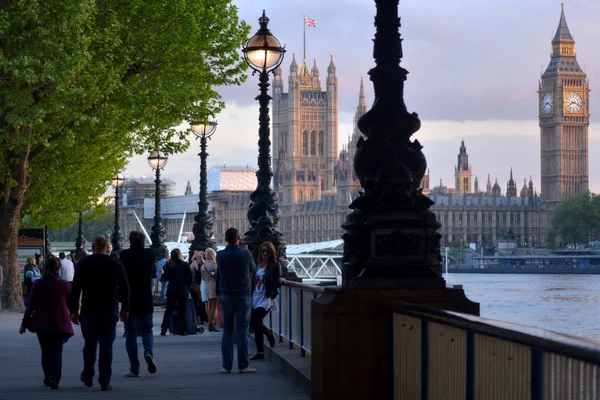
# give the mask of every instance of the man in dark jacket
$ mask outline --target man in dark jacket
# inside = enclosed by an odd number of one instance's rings
[[[70,303],[71,321],[77,325],[81,324],[81,329],[85,344],[83,349],[84,367],[80,377],[81,381],[88,387],[93,386],[93,379],[95,372],[96,349],[99,345],[99,355],[98,362],[99,376],[98,380],[102,391],[113,390],[110,384],[112,372],[112,349],[116,331],[116,324],[119,319],[123,322],[127,321],[129,308],[129,289],[125,272],[122,264],[116,259],[105,254],[107,241],[104,236],[99,235],[94,238],[92,245],[93,254],[85,257],[77,264],[73,281]],[[79,314],[80,297],[82,293],[81,318]],[[120,316],[118,307],[119,299],[121,303]]]
[[[140,377],[140,366],[138,355],[137,334],[141,335],[144,351],[144,358],[147,364],[148,372],[152,374],[156,373],[156,366],[153,359],[153,310],[152,280],[156,273],[155,256],[151,250],[144,247],[145,236],[142,232],[132,231],[129,235],[130,249],[121,252],[120,258],[126,273],[130,291],[130,298],[129,317],[125,324],[126,348],[130,362],[130,372],[124,376],[129,377]]]
[[[252,373],[257,371],[249,366],[248,341],[248,331],[251,309],[251,279],[257,269],[250,251],[240,246],[240,235],[236,228],[230,228],[226,231],[225,238],[228,244],[225,249],[217,252],[217,287],[221,297],[220,302],[223,313],[224,325],[221,345],[222,357],[222,368],[221,373],[231,373],[233,361],[233,323],[235,318],[237,323],[238,368],[240,373]]]

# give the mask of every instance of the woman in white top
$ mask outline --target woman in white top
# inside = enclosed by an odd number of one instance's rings
[[[272,308],[276,311],[277,304],[275,300],[278,294],[278,289],[284,280],[280,275],[280,267],[276,257],[276,251],[272,243],[268,242],[263,242],[259,249],[257,270],[253,277],[252,296],[252,306],[250,324],[250,328],[254,330],[257,353],[250,360],[264,360],[264,336],[266,336],[272,348],[275,344],[275,338],[272,330],[267,328],[263,323],[264,318]]]

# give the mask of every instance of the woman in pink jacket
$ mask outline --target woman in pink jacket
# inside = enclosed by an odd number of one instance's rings
[[[60,278],[60,260],[53,256],[49,256],[45,263],[44,274],[41,279],[36,280],[33,284],[29,299],[19,332],[23,334],[27,328],[36,333],[41,347],[41,361],[44,374],[44,384],[52,389],[57,389],[61,378],[63,344],[74,334],[70,319],[70,315],[67,304],[67,297],[71,290],[71,285]]]

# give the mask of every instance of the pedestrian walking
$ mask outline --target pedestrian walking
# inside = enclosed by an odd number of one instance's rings
[[[187,335],[186,328],[186,306],[187,300],[190,294],[190,289],[192,281],[192,274],[189,263],[182,261],[182,252],[177,248],[171,251],[171,258],[163,272],[162,279],[169,282],[166,295],[166,308],[161,326],[161,336],[165,336],[170,324],[171,316],[176,306],[178,312],[174,331],[184,336]]]
[[[161,282],[161,286],[160,301],[165,303],[166,297],[166,293],[168,285],[168,281],[162,279],[162,275],[167,264],[170,259],[169,252],[165,251],[162,258],[158,261],[157,266],[157,279]]]
[[[68,259],[67,258],[65,253],[60,251],[59,255],[61,266],[61,277],[62,279],[68,281],[66,282],[72,283],[74,275],[74,265],[72,261]]]
[[[223,331],[221,343],[222,361],[221,373],[231,373],[233,362],[233,327],[235,318],[237,325],[237,346],[238,368],[240,373],[253,373],[257,371],[249,366],[248,341],[248,331],[251,308],[251,280],[256,270],[256,266],[249,250],[240,246],[240,236],[238,230],[230,227],[225,234],[227,245],[224,249],[217,252],[216,262],[218,270],[217,275],[217,286],[220,296],[220,302],[223,313]]]
[[[253,279],[252,304],[250,327],[254,331],[256,348],[257,352],[250,360],[264,360],[264,337],[266,336],[271,347],[275,347],[275,338],[272,330],[266,327],[263,322],[264,318],[271,310],[278,311],[278,305],[275,300],[278,294],[278,289],[284,280],[281,276],[280,266],[277,260],[275,247],[269,242],[263,242],[259,248],[258,263],[257,269]]]
[[[45,261],[44,276],[36,281],[32,286],[26,310],[19,331],[20,335],[26,332],[26,327],[37,334],[41,349],[41,362],[44,375],[44,384],[52,389],[58,389],[62,373],[62,358],[63,346],[74,333],[69,316],[69,310],[67,304],[67,297],[71,290],[71,285],[60,278],[61,263],[58,258],[51,256]]]
[[[120,259],[124,267],[130,291],[129,317],[125,322],[126,350],[130,361],[130,372],[124,376],[129,377],[140,377],[140,363],[138,357],[137,335],[141,336],[144,352],[144,358],[147,364],[147,369],[150,374],[156,373],[157,368],[153,358],[153,305],[152,280],[156,273],[155,254],[148,248],[144,248],[145,237],[143,233],[138,231],[132,231],[129,235],[130,248],[121,252]]]
[[[97,347],[99,347],[98,367],[99,373],[98,381],[103,392],[112,390],[111,382],[112,370],[113,344],[116,332],[116,324],[119,319],[124,322],[128,319],[129,303],[130,299],[127,279],[123,266],[119,260],[106,254],[107,239],[102,235],[97,235],[92,242],[93,254],[85,257],[79,261],[75,270],[70,305],[71,319],[74,324],[80,325],[85,344],[83,350],[84,368],[80,376],[81,381],[88,387],[92,387],[95,374],[95,367]],[[80,297],[81,295],[81,317],[79,313]],[[121,309],[119,313],[119,300],[121,304]]]
[[[23,288],[25,305],[29,304],[28,303],[29,295],[31,292],[32,286],[34,282],[42,277],[41,270],[35,262],[33,256],[28,256],[26,260],[26,264],[24,267],[24,284]],[[37,259],[40,255],[36,253],[35,256]]]
[[[214,249],[208,248],[201,260],[202,262],[200,269],[202,279],[204,283],[204,289],[209,307],[208,318],[208,328],[210,332],[220,332],[216,324],[217,304],[218,301],[217,296],[217,276],[218,270],[216,262],[216,253]]]

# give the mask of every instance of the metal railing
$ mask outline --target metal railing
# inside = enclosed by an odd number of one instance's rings
[[[289,255],[287,256],[288,262],[287,268],[295,272],[298,277],[305,279],[320,281],[332,281],[336,282],[341,279],[341,263],[342,255],[310,254],[303,254]]]
[[[311,302],[322,294],[326,290],[322,287],[288,281],[283,283],[280,289],[280,294],[277,299],[279,308],[279,312],[269,313],[269,326],[276,334],[280,343],[287,339],[289,347],[292,350],[296,345],[300,350],[300,355],[305,356],[307,352],[311,353]]]
[[[465,314],[429,308],[407,303],[393,303],[391,339],[393,350],[393,369],[391,376],[395,399],[530,399],[535,400],[600,399],[600,343],[539,329],[480,318]]]

